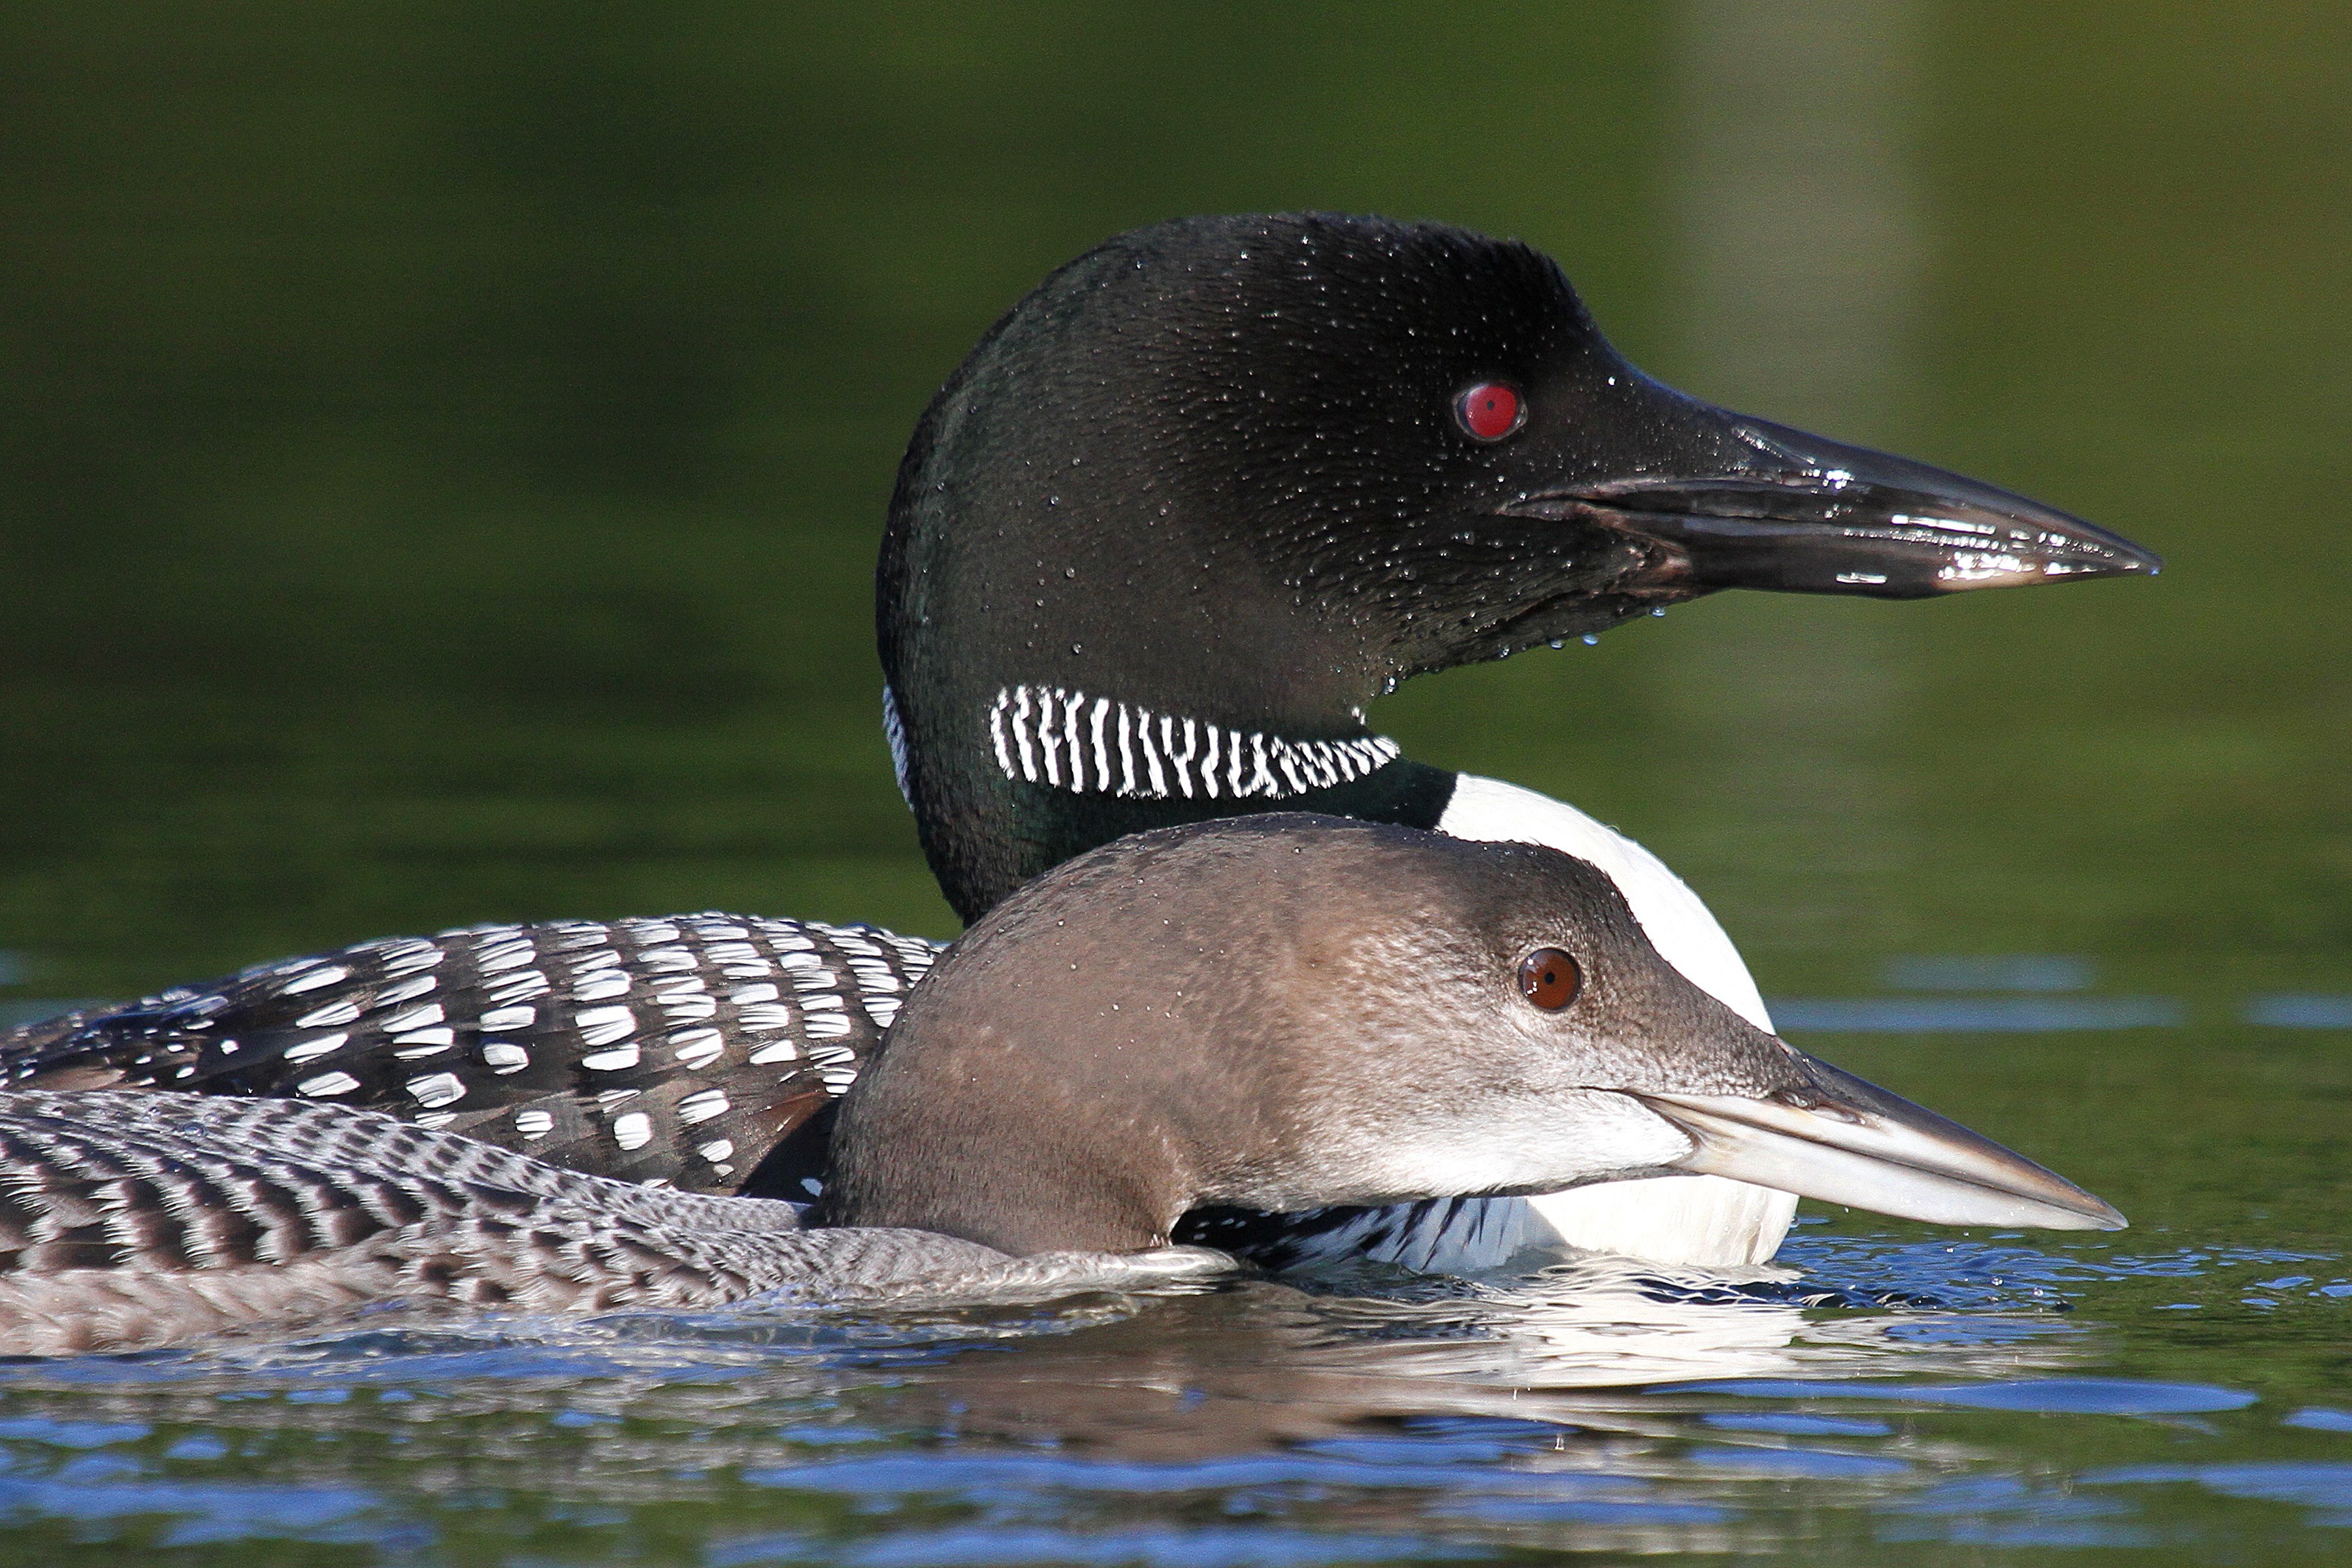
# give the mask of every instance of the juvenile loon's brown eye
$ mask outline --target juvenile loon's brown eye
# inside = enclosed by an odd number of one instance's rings
[[[1518,964],[1517,976],[1520,989],[1529,1001],[1540,1008],[1556,1012],[1574,1001],[1581,989],[1582,977],[1577,961],[1566,952],[1553,947],[1533,951]]]
[[[1524,419],[1524,403],[1517,390],[1500,382],[1480,382],[1465,389],[1455,400],[1455,416],[1463,429],[1479,442],[1497,441],[1517,430]]]

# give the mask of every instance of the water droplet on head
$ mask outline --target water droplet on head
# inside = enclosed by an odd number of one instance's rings
[[[1581,640],[1588,647],[1596,646],[1599,640],[1598,634],[1589,633],[1582,636]]]

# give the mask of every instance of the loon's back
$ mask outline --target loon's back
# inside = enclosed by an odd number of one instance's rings
[[[17,1089],[156,1089],[216,1095],[278,1097],[382,1110],[591,1173],[695,1192],[808,1198],[823,1167],[825,1114],[872,1054],[908,988],[930,968],[934,944],[867,928],[705,912],[665,919],[486,926],[381,942],[255,967],[210,985],[179,987],[121,1007],[66,1015],[0,1034],[0,1084]]]

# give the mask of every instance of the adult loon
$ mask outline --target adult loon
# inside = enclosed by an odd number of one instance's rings
[[[1602,630],[1635,615],[1730,585],[1897,597],[2154,570],[2154,557],[2081,521],[1955,475],[1713,408],[1642,376],[1604,342],[1555,265],[1532,248],[1434,226],[1326,216],[1182,219],[1115,238],[1055,273],[987,333],[923,415],[900,468],[877,581],[887,728],[926,853],[958,913],[973,920],[1029,878],[1090,847],[1160,824],[1297,808],[1565,848],[1612,874],[1668,961],[1760,1028],[1770,1023],[1738,954],[1701,903],[1654,858],[1579,812],[1527,790],[1412,762],[1364,727],[1364,705],[1410,676]],[[29,1025],[0,1047],[11,1083],[289,1095],[380,1108],[588,1171],[702,1192],[803,1194],[823,1168],[827,1111],[932,955],[929,945],[860,928],[708,915],[477,928],[269,964],[106,1013]],[[1776,1249],[1794,1205],[1783,1194],[1680,1179],[1537,1201],[1257,1223],[1227,1214],[1199,1231],[1267,1259],[1355,1248],[1430,1268],[1474,1263],[1535,1234],[1669,1260],[1759,1262]]]
[[[770,1292],[781,1300],[885,1301],[1146,1287],[1214,1276],[1231,1258],[1171,1244],[1182,1215],[1210,1205],[1280,1211],[1557,1190],[1680,1168],[1768,1177],[1800,1192],[1955,1224],[2116,1227],[2123,1217],[2098,1199],[1995,1144],[1800,1053],[1744,1020],[1661,959],[1608,877],[1560,852],[1326,816],[1283,814],[1150,831],[1083,855],[1000,904],[970,930],[908,1004],[841,1111],[826,1195],[807,1215],[775,1200],[677,1194],[572,1173],[478,1142],[336,1105],[109,1091],[0,1093],[0,1354],[137,1349],[236,1329],[312,1324],[371,1304],[492,1306],[530,1311],[715,1305]]]

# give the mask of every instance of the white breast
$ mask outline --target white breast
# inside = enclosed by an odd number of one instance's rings
[[[1464,774],[1437,828],[1467,840],[1543,844],[1593,864],[1615,881],[1654,948],[1685,976],[1762,1029],[1773,1027],[1762,999],[1736,948],[1701,900],[1650,851],[1570,805],[1507,783]],[[1797,1199],[1791,1194],[1715,1177],[1689,1176],[1602,1184],[1525,1200],[1566,1244],[1587,1249],[1679,1263],[1741,1265],[1767,1262],[1777,1250],[1792,1220]]]

